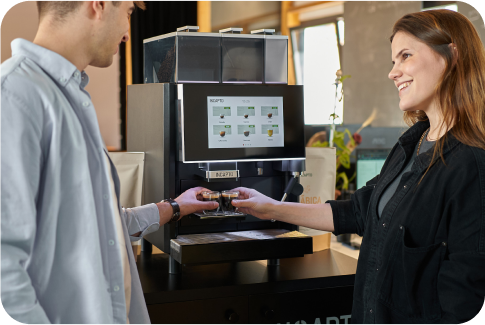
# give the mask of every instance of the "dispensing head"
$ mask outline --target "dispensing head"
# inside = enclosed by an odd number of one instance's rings
[[[283,161],[278,161],[273,163],[273,169],[284,172],[291,172],[294,177],[296,175],[292,173],[298,173],[297,178],[301,172],[305,171],[305,160],[281,160]]]

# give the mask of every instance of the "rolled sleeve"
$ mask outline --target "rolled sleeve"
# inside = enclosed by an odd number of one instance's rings
[[[375,187],[374,185],[367,185],[358,190],[352,195],[350,200],[332,201],[334,200],[327,201],[330,205],[332,209],[334,226],[334,235],[355,233],[360,236],[364,235],[369,203],[370,203],[371,196]]]
[[[330,204],[333,214],[334,230],[333,234],[338,235],[348,233],[352,233],[353,231],[347,225],[350,223],[346,220],[350,218],[349,216],[353,215],[353,208],[351,200],[347,200],[337,201],[332,200],[325,202]]]
[[[158,207],[153,203],[138,207],[122,209],[130,236],[130,241],[136,241],[148,234],[158,230],[160,227],[160,217]],[[137,237],[130,235],[135,234],[141,232],[141,234]]]

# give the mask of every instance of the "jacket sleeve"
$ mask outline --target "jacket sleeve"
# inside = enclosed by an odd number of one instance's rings
[[[330,200],[325,203],[329,203],[332,209],[334,225],[334,234],[336,235],[350,233],[355,233],[360,236],[364,236],[368,209],[369,204],[372,193],[379,178],[379,174],[368,182],[367,181],[366,186],[359,189],[352,195],[350,200]]]
[[[475,317],[483,306],[485,294],[485,155],[483,150],[476,149],[477,153],[478,174],[469,171],[476,171],[476,168],[463,168],[468,170],[462,175],[455,175],[463,180],[461,186],[457,188],[446,206],[447,220],[449,232],[447,246],[447,255],[442,263],[438,276],[438,293],[442,311],[441,323],[462,323]]]
[[[8,314],[17,321],[25,323],[50,323],[44,310],[37,300],[36,292],[31,279],[27,270],[33,247],[35,243],[37,210],[36,203],[42,167],[42,152],[41,148],[42,130],[42,113],[28,108],[19,98],[2,87],[1,105],[2,109],[1,118],[1,250],[1,298],[3,306]]]
[[[158,207],[153,203],[142,206],[133,208],[121,208],[121,216],[125,221],[131,241],[136,241],[142,238],[146,235],[153,232],[158,230],[160,227],[160,217]],[[130,235],[138,233],[138,231],[142,233],[137,237]]]

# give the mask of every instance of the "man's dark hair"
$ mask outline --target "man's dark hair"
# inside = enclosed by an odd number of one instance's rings
[[[81,5],[83,1],[37,1],[37,6],[40,20],[44,17],[47,12],[53,12],[55,19],[59,21],[63,21],[67,15],[77,10]],[[146,7],[143,1],[134,1],[135,6],[145,11]],[[121,1],[112,1],[113,6],[119,6],[121,3]]]

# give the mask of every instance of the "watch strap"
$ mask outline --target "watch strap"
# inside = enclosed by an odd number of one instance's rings
[[[169,222],[171,223],[174,222],[178,221],[180,218],[180,207],[176,201],[172,199],[168,198],[170,199],[165,199],[160,202],[167,202],[171,205],[173,213],[171,218]]]

